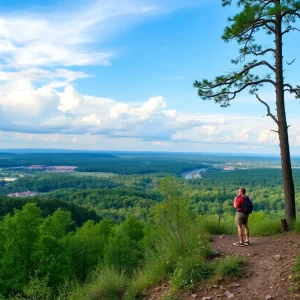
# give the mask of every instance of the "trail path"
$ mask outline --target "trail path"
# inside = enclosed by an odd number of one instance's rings
[[[232,299],[237,300],[241,299],[245,300],[286,299],[300,299],[300,295],[292,294],[289,290],[292,284],[291,276],[291,269],[294,265],[296,254],[300,254],[300,234],[289,233],[276,236],[264,237],[257,237],[250,239],[251,245],[246,247],[235,247],[231,244],[237,241],[237,236],[213,236],[212,249],[219,249],[223,256],[236,254],[245,257],[244,275],[230,283],[211,286],[200,286],[196,288],[192,295],[185,294],[181,295],[180,299],[211,299]],[[160,299],[166,291],[167,287],[163,286],[157,290],[157,294],[151,293],[152,300]],[[224,294],[227,290],[235,296],[230,298]]]

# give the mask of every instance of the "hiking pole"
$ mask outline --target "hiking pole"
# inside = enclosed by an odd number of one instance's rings
[[[233,208],[233,213],[232,226],[232,235],[233,233],[234,219],[235,215],[235,208]]]

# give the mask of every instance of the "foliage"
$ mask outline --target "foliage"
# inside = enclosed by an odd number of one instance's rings
[[[90,282],[84,289],[81,287],[77,288],[77,290],[73,291],[71,298],[75,299],[98,300],[98,299],[117,300],[122,299],[126,291],[127,287],[129,283],[128,279],[122,271],[116,270],[111,267],[107,267],[103,268],[99,268],[98,270],[94,271],[91,277]]]
[[[143,257],[141,246],[141,241],[144,235],[143,230],[143,224],[139,221],[133,218],[128,218],[124,223],[119,226],[115,228],[115,231],[113,235],[111,235],[106,246],[104,250],[104,263],[109,266],[114,266],[115,269],[120,271],[124,269],[126,273],[132,272],[139,262]]]
[[[86,208],[62,200],[52,199],[44,199],[35,197],[19,198],[0,196],[0,221],[5,215],[9,214],[14,213],[14,209],[20,209],[27,203],[35,203],[41,210],[44,217],[48,216],[55,212],[58,209],[62,209],[62,210],[70,212],[72,219],[77,226],[80,226],[88,220],[99,221],[99,218],[93,210],[89,210]]]
[[[172,284],[178,289],[186,288],[190,289],[194,288],[197,283],[205,281],[212,277],[214,273],[214,266],[210,263],[201,257],[197,256],[189,256],[183,258],[179,260],[177,264],[174,272],[171,278]]]
[[[249,217],[249,221],[250,235],[255,236],[263,236],[274,235],[280,233],[281,227],[279,218],[270,217],[269,215],[268,219],[262,212],[255,212],[257,213],[252,213]]]
[[[229,234],[237,231],[233,221],[232,201],[238,186],[246,185],[250,198],[254,201],[255,212],[249,218],[251,236],[277,233],[280,228],[279,220],[283,212],[283,196],[280,186],[282,182],[279,169],[252,169],[227,172],[213,169],[203,173],[201,179],[186,180],[182,178],[168,177],[161,180],[162,174],[151,175],[114,176],[110,178],[109,188],[103,188],[107,182],[106,178],[93,178],[91,185],[98,188],[89,188],[86,178],[78,178],[81,189],[56,189],[72,183],[73,174],[65,175],[36,175],[28,177],[25,185],[21,182],[20,186],[27,188],[26,184],[32,185],[41,178],[42,185],[49,179],[52,192],[31,199],[0,197],[0,213],[3,217],[0,223],[0,293],[6,298],[10,296],[15,298],[46,297],[50,292],[53,299],[69,300],[90,299],[99,295],[129,299],[144,295],[148,288],[165,280],[172,280],[175,287],[190,287],[198,281],[212,276],[223,279],[239,272],[238,259],[218,260],[219,265],[210,260],[211,251],[208,239],[210,234]],[[300,191],[300,172],[295,168],[294,173],[297,192]],[[297,231],[297,222],[293,226]],[[119,293],[110,293],[113,289]],[[90,210],[97,211],[98,216]],[[299,194],[296,201],[300,202]],[[66,179],[67,184],[62,183]]]
[[[223,259],[219,260],[216,265],[216,275],[218,280],[225,280],[232,279],[238,277],[242,274],[242,266],[244,262],[244,258],[237,256],[230,256]]]
[[[297,292],[300,291],[300,256],[299,254],[296,258],[296,261],[294,267],[292,269],[293,274],[292,275],[292,279],[294,284],[291,288],[291,289],[293,292]]]

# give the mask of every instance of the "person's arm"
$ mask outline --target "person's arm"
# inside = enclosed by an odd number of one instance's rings
[[[239,204],[238,197],[236,197],[234,201],[234,205],[233,205],[235,209],[238,209],[239,208]]]

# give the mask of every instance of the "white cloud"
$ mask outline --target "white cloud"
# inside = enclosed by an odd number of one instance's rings
[[[89,43],[99,40],[104,40],[107,36],[131,23],[136,22],[141,15],[150,15],[154,7],[139,1],[132,0],[112,1],[96,0],[98,1],[87,1],[86,5],[82,5],[78,3],[72,6],[72,11],[69,9],[64,12],[57,10],[53,7],[50,14],[40,12],[38,15],[29,11],[24,12],[18,15],[3,15],[0,19],[0,53],[4,55],[7,65],[15,67],[42,66],[58,66],[109,65],[113,54],[106,51],[93,50]]]
[[[129,105],[124,103],[118,103],[110,109],[110,116],[114,118],[124,117],[131,118],[137,118],[140,120],[145,120],[150,119],[152,115],[156,113],[161,111],[162,109],[166,107],[166,102],[163,97],[159,96],[157,97],[152,97],[147,101],[139,107],[129,107]],[[170,113],[174,115],[174,111]]]
[[[241,149],[257,149],[264,146],[278,145],[278,136],[269,129],[270,123],[268,119],[249,115],[245,116],[230,114],[190,114],[170,108],[166,111],[167,101],[162,96],[152,97],[143,103],[139,102],[124,103],[108,98],[98,98],[78,93],[74,87],[68,86],[61,92],[48,86],[30,90],[19,90],[0,97],[0,130],[5,131],[17,132],[21,134],[13,136],[17,140],[37,142],[42,140],[35,137],[42,135],[45,142],[61,142],[65,139],[70,143],[80,145],[85,135],[94,146],[101,138],[122,140],[127,146],[132,141],[152,142],[152,146],[168,146],[172,143],[191,143],[223,145],[236,145]],[[296,126],[290,126],[290,135],[291,146],[300,146],[300,132]],[[289,118],[289,124],[293,125],[297,124],[297,118]],[[67,139],[60,136],[71,136]]]
[[[172,118],[176,118],[177,116],[177,111],[174,109],[170,110],[168,110],[163,112],[167,117]]]
[[[83,122],[92,126],[99,126],[101,124],[101,120],[100,117],[94,114],[91,114],[91,115],[83,117],[82,120]]]
[[[70,86],[66,86],[63,93],[59,93],[60,99],[60,104],[58,107],[58,109],[64,112],[69,111],[75,111],[83,102],[84,101],[82,96],[78,94],[74,88],[75,87]]]
[[[123,103],[119,103],[117,104],[113,107],[110,110],[110,116],[114,118],[119,118],[121,116],[129,113],[129,109],[127,104]]]
[[[269,130],[263,130],[259,132],[259,137],[258,135],[257,141],[260,143],[267,143],[274,144],[278,143],[278,135],[276,133]]]
[[[0,109],[1,123],[8,122],[14,124],[23,124],[29,122],[38,122],[46,118],[52,117],[58,113],[59,98],[56,91],[49,87],[43,87],[36,90],[31,90],[15,91],[10,93],[6,96],[0,97]]]
[[[146,118],[153,113],[161,109],[166,107],[166,102],[163,97],[159,96],[157,97],[152,97],[139,108],[138,112],[140,112],[142,116],[142,118]]]

